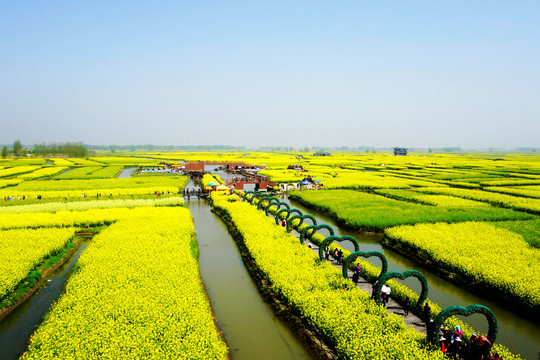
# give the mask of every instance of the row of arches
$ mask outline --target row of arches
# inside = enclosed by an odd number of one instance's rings
[[[274,215],[276,224],[279,225],[279,220],[286,219],[286,231],[291,232],[293,221],[300,220],[294,227],[300,230],[300,242],[304,245],[304,239],[312,237],[318,230],[325,229],[330,234],[320,243],[318,253],[321,260],[325,259],[324,249],[333,242],[340,242],[347,241],[352,243],[355,250],[343,260],[342,273],[344,278],[349,279],[348,269],[358,257],[370,258],[377,257],[381,262],[381,272],[376,282],[374,290],[374,300],[381,304],[381,293],[382,287],[389,279],[399,279],[403,280],[410,277],[418,278],[422,286],[421,293],[415,307],[418,312],[428,297],[429,287],[428,281],[422,273],[416,270],[410,270],[402,272],[388,272],[388,262],[383,253],[375,251],[362,252],[357,241],[353,236],[336,236],[332,227],[326,224],[318,224],[316,219],[308,214],[303,214],[301,210],[295,208],[291,208],[289,204],[282,202],[277,198],[258,191],[239,192],[243,199],[254,205],[257,198],[256,208],[264,211],[268,217],[271,206],[275,207]],[[435,318],[427,337],[435,346],[440,346],[439,329],[446,319],[456,315],[467,316],[477,313],[483,314],[487,319],[489,327],[487,337],[490,343],[494,344],[498,334],[498,325],[494,313],[488,308],[482,305],[476,304],[467,307],[457,306],[451,306],[441,311]],[[301,227],[307,219],[311,222],[308,226]],[[487,351],[489,354],[490,346]]]

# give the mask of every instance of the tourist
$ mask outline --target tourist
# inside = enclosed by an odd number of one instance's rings
[[[426,301],[423,311],[423,319],[427,322],[431,320],[431,309],[429,303]]]
[[[325,251],[325,257],[326,261],[329,261],[330,251],[329,252],[329,248],[330,247],[326,246]]]
[[[405,316],[408,316],[410,307],[411,305],[410,299],[408,295],[407,295],[403,305],[404,313]]]
[[[480,339],[477,335],[476,332],[473,332],[469,340],[469,346],[468,344],[469,349],[468,353],[469,352],[471,359],[475,359],[475,360],[483,358],[482,357],[482,344],[480,343]]]
[[[353,276],[353,282],[358,284],[360,275],[361,270],[361,266],[358,264],[357,264],[354,271]]]
[[[372,293],[371,298],[374,299],[375,299],[375,289],[378,282],[379,281],[375,281],[372,285]]]

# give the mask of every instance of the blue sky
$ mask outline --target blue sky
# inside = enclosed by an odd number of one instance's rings
[[[540,2],[530,1],[413,1],[409,2],[245,1],[152,1],[35,1],[3,2],[0,8],[0,143],[8,144],[19,138],[24,144],[47,142],[80,141],[90,144],[165,144],[178,145],[219,144],[253,146],[377,146],[432,147],[457,146],[468,148],[540,146]]]

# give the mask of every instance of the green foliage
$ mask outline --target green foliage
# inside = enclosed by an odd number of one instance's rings
[[[20,140],[16,140],[13,145],[13,147],[12,151],[15,156],[24,156],[23,147]]]
[[[540,249],[540,219],[534,219],[532,220],[514,221],[494,222],[493,225],[502,228],[509,230],[517,234],[521,235],[526,242],[531,246]]]
[[[64,143],[52,143],[48,145],[44,143],[40,144],[35,144],[32,153],[36,156],[57,156],[80,157],[84,157],[88,155],[88,151],[82,142],[68,142]]]
[[[491,207],[476,207],[472,208],[456,207],[446,207],[430,206],[400,201],[373,194],[350,190],[328,190],[324,191],[309,191],[295,192],[288,197],[299,201],[317,210],[324,211],[337,219],[341,223],[352,228],[379,232],[386,228],[399,225],[408,224],[441,222],[460,222],[474,220],[504,220],[529,219],[533,216],[515,211]]]

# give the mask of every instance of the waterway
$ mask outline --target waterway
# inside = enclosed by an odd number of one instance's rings
[[[540,353],[540,325],[528,320],[513,313],[493,302],[475,295],[469,292],[463,288],[443,279],[404,256],[381,245],[382,235],[357,233],[341,228],[333,219],[320,213],[307,208],[295,201],[289,200],[286,195],[282,195],[281,200],[290,204],[292,208],[299,208],[303,213],[313,215],[319,224],[327,224],[331,226],[337,236],[350,235],[357,239],[363,251],[378,251],[383,253],[388,260],[388,271],[396,271],[401,272],[413,269],[422,272],[428,281],[429,285],[429,298],[436,303],[443,309],[449,306],[457,305],[466,307],[472,304],[480,304],[488,307],[494,312],[498,320],[499,330],[497,342],[520,354],[524,359],[537,360]],[[460,318],[471,325],[475,329],[487,334],[488,325],[484,315],[475,314],[469,317]],[[417,292],[421,291],[419,282],[412,277],[402,282]],[[344,242],[339,244],[350,251],[354,251],[352,243]],[[326,235],[325,229],[320,232]],[[376,264],[375,260],[374,265],[380,266],[380,262]]]
[[[122,170],[122,171],[118,176],[118,178],[128,178],[132,177],[133,173],[137,170],[137,167],[133,167],[131,168],[127,168]]]
[[[237,360],[312,359],[312,357],[281,320],[275,317],[269,305],[265,303],[251,279],[244,265],[239,252],[226,226],[217,215],[211,212],[207,201],[193,197],[185,202],[193,217],[200,250],[199,262],[201,275],[218,324],[229,347],[232,359]],[[193,183],[189,183],[188,188],[196,188]]]
[[[42,321],[44,316],[49,310],[50,306],[64,293],[64,287],[67,279],[73,268],[76,264],[81,254],[87,246],[87,243],[82,243],[75,253],[62,265],[55,270],[48,280],[44,281],[32,296],[6,316],[0,323],[0,359],[5,360],[16,360],[26,351],[29,338]]]

